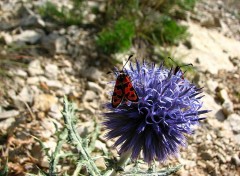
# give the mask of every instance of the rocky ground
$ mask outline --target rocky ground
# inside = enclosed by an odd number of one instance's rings
[[[98,54],[94,44],[94,28],[87,28],[75,26],[60,27],[47,21],[40,16],[36,10],[45,1],[35,1],[5,0],[0,2],[0,40],[1,46],[0,57],[4,67],[8,68],[8,64],[2,61],[8,60],[17,61],[18,65],[8,70],[8,76],[1,77],[0,102],[0,134],[1,162],[7,157],[12,175],[24,175],[25,171],[36,172],[36,165],[43,168],[48,167],[46,158],[40,150],[39,144],[33,139],[31,135],[38,137],[48,146],[53,149],[56,144],[54,122],[60,127],[62,127],[61,113],[63,96],[66,95],[78,105],[80,111],[79,116],[79,133],[90,133],[94,130],[92,116],[96,117],[100,123],[104,118],[100,114],[104,102],[109,101],[108,90],[108,83],[111,79],[111,75],[105,74],[111,69],[104,58]],[[184,165],[176,175],[240,175],[240,52],[240,27],[238,1],[234,4],[227,4],[222,1],[204,1],[198,3],[194,10],[182,23],[188,26],[191,35],[188,41],[171,49],[177,58],[181,58],[184,63],[193,63],[196,74],[193,79],[199,86],[204,86],[204,107],[212,110],[196,129],[196,133],[188,138],[188,148],[183,148],[177,160],[173,159],[163,164],[167,166],[176,163]],[[102,137],[105,132],[101,131],[101,135],[96,142],[96,147],[105,149],[110,148],[111,141],[107,141]],[[97,17],[86,10],[85,24],[93,22]],[[89,1],[89,7],[102,6],[101,2]],[[68,4],[65,0],[57,1],[59,5]],[[99,167],[105,168],[104,162],[98,161]]]

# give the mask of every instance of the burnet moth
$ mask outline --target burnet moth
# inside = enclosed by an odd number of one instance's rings
[[[138,102],[139,98],[132,84],[131,79],[129,75],[123,71],[124,68],[128,62],[132,57],[134,55],[130,55],[128,59],[122,68],[123,69],[119,71],[114,88],[114,89],[112,97],[112,106],[113,108],[117,108],[122,102],[124,99],[128,100],[132,102]],[[107,72],[110,73],[112,72]]]

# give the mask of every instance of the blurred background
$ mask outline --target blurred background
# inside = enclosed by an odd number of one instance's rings
[[[78,131],[81,136],[90,138],[94,148],[93,155],[101,155],[102,151],[109,156],[118,156],[116,149],[111,148],[113,141],[106,141],[101,123],[105,119],[101,115],[104,103],[111,101],[112,86],[108,83],[115,80],[114,76],[105,74],[114,67],[120,68],[130,54],[134,54],[134,58],[159,64],[164,61],[166,67],[175,67],[192,63],[193,67],[182,67],[186,72],[185,77],[200,87],[204,87],[204,108],[212,110],[196,129],[196,133],[188,138],[188,146],[182,149],[178,157],[159,165],[159,167],[181,164],[184,166],[174,175],[218,175],[235,176],[240,175],[240,32],[240,0],[131,0],[127,1],[119,0],[56,0],[49,1],[43,0],[0,0],[0,7],[0,152],[0,174],[5,175],[4,168],[8,167],[8,175],[26,175],[26,173],[38,173],[38,169],[48,170],[49,165],[47,157],[40,145],[32,136],[39,138],[50,151],[54,149],[57,140],[55,124],[60,130],[63,126],[62,111],[62,99],[65,95],[78,106]],[[76,157],[67,157],[60,160],[59,176],[66,172],[71,175]],[[95,161],[98,167],[103,171],[107,167],[103,157]],[[72,153],[76,153],[72,147],[66,144],[64,148]],[[83,168],[82,174],[86,173]]]

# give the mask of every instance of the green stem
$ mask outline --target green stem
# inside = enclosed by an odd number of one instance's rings
[[[117,169],[118,168],[122,168],[127,163],[130,156],[132,152],[131,150],[128,151],[122,154],[118,162],[117,163],[116,167],[114,169],[110,175],[111,176],[116,176],[117,174],[116,168]]]
[[[66,96],[64,99],[64,108],[63,115],[65,123],[69,131],[69,134],[72,141],[76,146],[78,150],[82,155],[83,158],[86,162],[87,167],[91,175],[94,176],[101,175],[99,171],[88,152],[82,145],[83,142],[81,138],[77,132],[74,124],[75,118],[75,109],[73,106],[73,104],[71,104],[68,102]]]
[[[54,152],[51,156],[50,161],[49,173],[50,175],[54,175],[56,172],[56,166],[59,160],[60,156],[59,154],[63,144],[66,140],[68,135],[68,131],[67,128],[64,128],[64,131],[60,134],[59,139],[57,143],[57,145]]]
[[[72,176],[78,176],[80,171],[82,167],[82,163],[78,162],[78,163],[74,172]]]

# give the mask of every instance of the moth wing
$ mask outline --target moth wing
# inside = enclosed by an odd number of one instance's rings
[[[118,107],[121,103],[124,97],[124,95],[123,86],[121,82],[117,79],[116,83],[115,84],[114,91],[112,97],[112,107],[114,108]]]
[[[133,102],[137,102],[139,99],[137,94],[133,86],[129,76],[126,76],[124,79],[124,94],[126,99]]]

